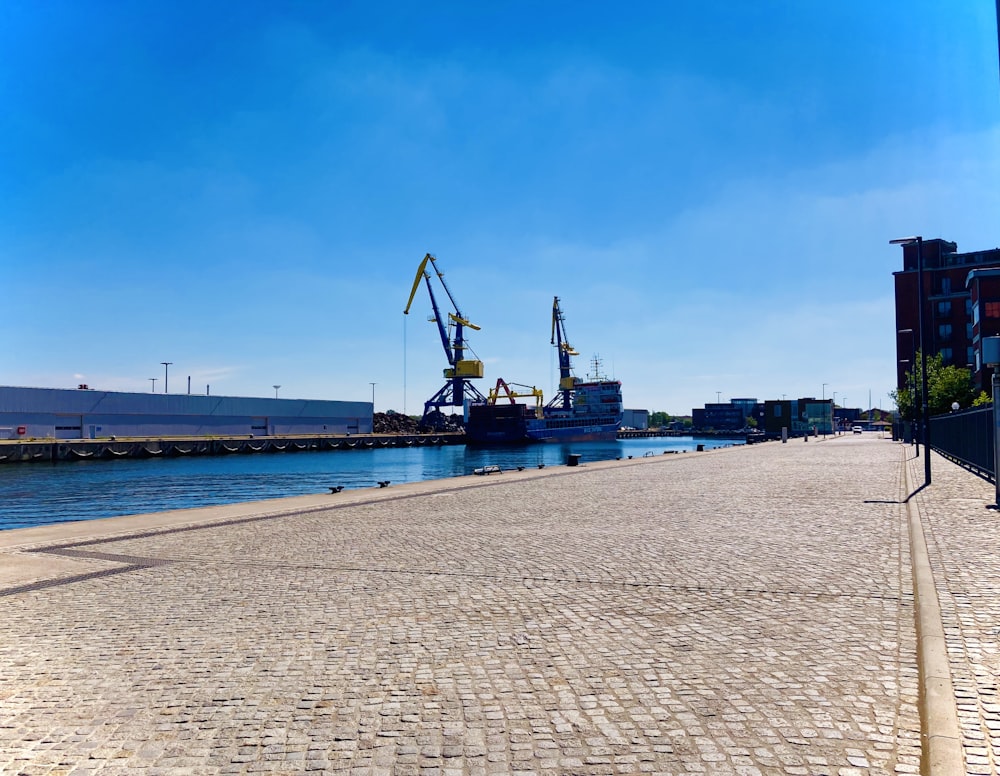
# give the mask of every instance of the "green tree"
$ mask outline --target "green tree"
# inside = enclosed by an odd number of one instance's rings
[[[967,369],[952,365],[944,366],[941,353],[927,358],[927,403],[930,416],[950,412],[951,406],[956,401],[963,409],[972,406],[978,399],[974,389],[971,372]],[[894,400],[901,417],[908,420],[914,420],[920,410],[920,368],[921,358],[918,350],[915,367],[906,373],[906,387],[890,391],[890,397]]]
[[[917,404],[918,392],[912,369],[905,374],[906,382],[904,387],[891,390],[889,395],[896,405],[897,410],[900,416],[903,420],[912,421],[916,419],[918,408]]]
[[[668,413],[661,411],[655,411],[650,413],[649,423],[650,427],[661,427],[666,425],[670,422],[671,417]]]

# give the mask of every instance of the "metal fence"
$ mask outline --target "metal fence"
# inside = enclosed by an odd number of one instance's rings
[[[931,443],[935,451],[967,468],[987,480],[995,482],[994,444],[993,435],[993,406],[982,407],[931,417]]]

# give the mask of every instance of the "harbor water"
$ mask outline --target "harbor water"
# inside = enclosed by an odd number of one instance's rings
[[[475,469],[495,465],[504,470],[518,467],[561,466],[577,455],[579,463],[680,452],[741,444],[742,440],[689,437],[656,437],[561,445],[551,444],[498,448],[472,448],[461,445],[369,449],[134,460],[112,460],[0,465],[0,530],[64,522],[329,492],[330,487],[343,486],[344,490],[377,487],[380,481],[394,484],[475,474]]]

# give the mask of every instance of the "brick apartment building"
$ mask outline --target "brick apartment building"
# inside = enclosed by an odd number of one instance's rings
[[[990,390],[991,372],[982,366],[981,337],[1000,335],[1000,248],[959,254],[956,243],[941,239],[929,239],[922,242],[924,313],[924,340],[928,357],[940,352],[944,364],[972,369],[976,388]],[[897,387],[903,388],[919,346],[918,243],[903,244],[903,270],[894,272],[896,325]]]

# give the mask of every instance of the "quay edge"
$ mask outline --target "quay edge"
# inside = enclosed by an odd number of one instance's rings
[[[464,433],[442,432],[427,434],[366,434],[260,437],[249,435],[229,437],[141,437],[70,440],[66,439],[0,440],[0,464],[32,463],[89,460],[139,459],[164,457],[215,456],[238,454],[281,453],[366,449],[389,447],[429,446],[464,444]]]

